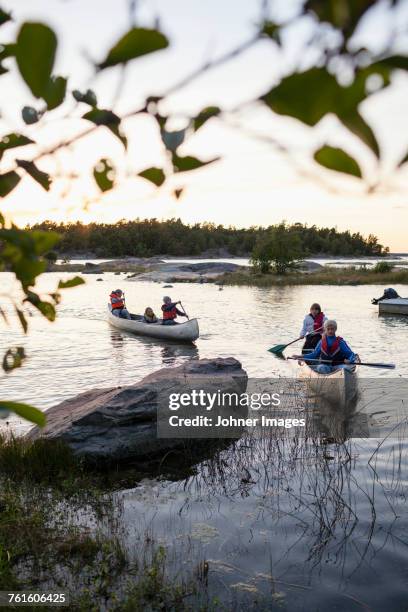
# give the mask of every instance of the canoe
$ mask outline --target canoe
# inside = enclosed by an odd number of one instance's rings
[[[197,319],[191,319],[183,323],[172,325],[162,325],[162,318],[156,323],[145,323],[142,315],[131,314],[132,319],[126,319],[115,316],[111,313],[110,305],[108,305],[108,311],[107,315],[109,323],[114,327],[121,330],[139,335],[152,337],[159,339],[170,340],[178,342],[194,342],[199,336],[199,328]]]
[[[379,306],[379,314],[389,314],[408,315],[408,298],[396,298],[394,299],[382,300],[378,302]]]
[[[333,405],[345,407],[356,398],[358,389],[357,370],[356,366],[351,365],[344,368],[339,369],[327,374],[323,374],[316,372],[314,368],[306,364],[299,367],[299,378],[307,382],[307,386],[311,392]]]

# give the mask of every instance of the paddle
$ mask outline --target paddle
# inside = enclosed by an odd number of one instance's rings
[[[179,304],[182,309],[188,320],[190,320],[189,316],[185,310],[183,305],[182,304],[180,300],[179,303]]]
[[[345,364],[347,365],[351,365],[381,368],[390,369],[395,369],[397,365],[390,363],[383,363],[361,362],[355,362],[357,363]],[[345,363],[343,362],[333,362],[328,360],[310,359],[302,357],[287,357],[287,359],[297,360],[300,361],[304,361],[308,363],[318,363],[334,365],[340,365]]]
[[[279,344],[272,347],[268,349],[268,351],[274,354],[279,355],[289,346],[304,338],[300,337],[286,344]],[[304,337],[311,336],[318,334],[323,328],[324,327],[320,327],[319,329],[309,333]]]

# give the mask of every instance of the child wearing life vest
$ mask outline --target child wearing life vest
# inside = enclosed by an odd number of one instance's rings
[[[162,325],[174,325],[178,323],[174,320],[177,316],[181,316],[185,317],[188,316],[177,308],[177,304],[181,303],[180,301],[176,302],[172,302],[170,296],[163,296],[163,304],[161,308],[163,314],[163,318]]]
[[[158,322],[158,318],[157,317],[154,313],[153,309],[151,307],[147,307],[145,310],[144,315],[144,321],[147,323],[156,323]]]
[[[359,361],[359,356],[353,352],[344,339],[336,335],[337,327],[337,322],[333,320],[327,320],[324,324],[324,332],[321,339],[313,352],[302,357],[306,363],[309,363],[318,373],[326,374],[338,369]],[[330,363],[323,363],[315,365],[318,360]],[[301,357],[297,355],[293,357]]]
[[[305,316],[300,334],[300,338],[306,338],[305,342],[302,348],[302,352],[312,349],[315,349],[318,343],[321,339],[322,335],[319,331],[323,332],[323,326],[327,318],[321,309],[321,306],[317,303],[312,303],[309,314]]]
[[[123,292],[119,289],[112,291],[110,295],[111,311],[113,315],[118,317],[127,319],[131,319],[131,316],[125,306],[124,296]]]

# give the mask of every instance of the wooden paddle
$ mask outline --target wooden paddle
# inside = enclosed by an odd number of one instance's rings
[[[302,357],[287,357],[287,359],[297,360],[300,361],[304,361],[308,363],[319,363],[333,365],[351,365],[381,368],[390,369],[395,369],[397,365],[390,363],[382,363],[362,362],[358,362],[347,364],[343,362],[333,362],[328,360],[310,359]]]
[[[311,332],[304,337],[300,337],[286,344],[279,344],[272,347],[268,349],[268,351],[274,354],[279,355],[289,346],[297,342],[302,339],[306,338],[306,337],[315,335],[321,332],[323,328],[322,326],[321,328],[312,332]]]
[[[182,304],[180,300],[179,303],[179,304],[182,309],[188,320],[190,320],[189,316],[185,310],[183,305]]]

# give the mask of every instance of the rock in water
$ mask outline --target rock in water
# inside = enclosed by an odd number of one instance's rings
[[[189,389],[220,390],[226,393],[245,393],[247,382],[247,374],[235,358],[216,358],[214,359],[192,360],[177,368],[164,368],[149,375],[133,386],[90,390],[51,408],[47,411],[47,426],[42,429],[34,427],[25,436],[32,440],[42,437],[62,441],[68,444],[76,455],[98,463],[127,461],[132,459],[152,456],[174,447],[183,445],[183,440],[175,439],[157,438],[157,411],[160,399],[167,397],[169,393],[182,393]]]

